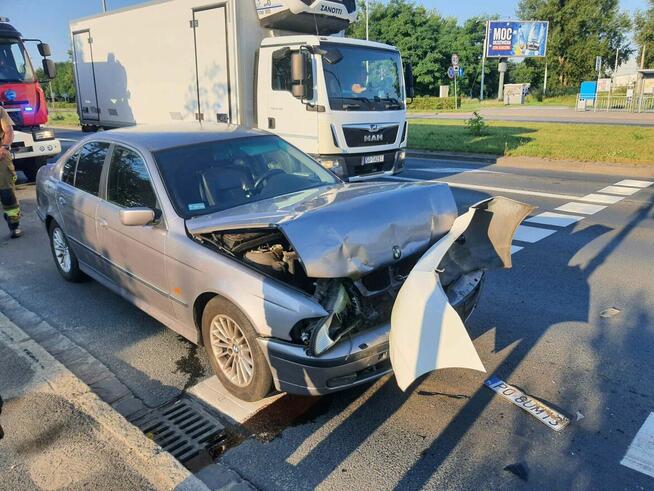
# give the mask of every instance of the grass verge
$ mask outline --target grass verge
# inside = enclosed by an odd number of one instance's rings
[[[465,152],[511,156],[523,156],[562,160],[609,162],[642,163],[654,164],[654,128],[646,128],[625,126],[543,123],[491,122],[483,135],[475,136],[466,129],[463,121],[430,120],[410,121],[408,148],[435,151]]]
[[[52,110],[52,108],[49,112],[49,117],[48,124],[55,126],[65,126],[76,127],[80,126],[79,118],[76,109],[58,109]]]

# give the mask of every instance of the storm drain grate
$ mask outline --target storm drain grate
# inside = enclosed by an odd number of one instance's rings
[[[225,438],[225,428],[220,422],[196,402],[188,399],[181,399],[157,409],[134,422],[147,436],[182,463],[186,462],[196,456],[202,451],[210,449]]]

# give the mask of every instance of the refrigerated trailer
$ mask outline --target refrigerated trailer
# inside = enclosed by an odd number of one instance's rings
[[[183,121],[220,122],[260,128],[277,134],[307,153],[341,176],[353,179],[381,173],[394,173],[402,168],[407,138],[406,95],[412,96],[412,76],[406,84],[401,56],[395,47],[380,43],[343,37],[342,32],[355,17],[355,0],[291,0],[160,0],[71,22],[71,28],[80,120],[84,130],[106,129],[138,124]]]

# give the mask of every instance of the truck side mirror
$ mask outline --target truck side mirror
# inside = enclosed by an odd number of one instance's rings
[[[39,52],[39,53],[42,57],[46,57],[51,56],[51,49],[49,45],[50,44],[40,42],[37,44],[37,48]]]
[[[291,54],[291,69],[292,91],[292,95],[297,98],[302,99],[306,96],[307,60],[306,56],[300,51],[298,51]]]
[[[42,62],[43,66],[43,70],[45,75],[47,79],[51,80],[55,78],[56,74],[56,66],[54,62],[50,59],[44,58]]]
[[[404,68],[406,95],[409,98],[413,99],[415,91],[414,88],[414,79],[412,65],[410,62],[407,62]]]

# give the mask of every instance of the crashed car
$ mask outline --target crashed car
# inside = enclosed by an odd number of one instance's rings
[[[393,371],[402,390],[421,375],[435,369],[456,366],[484,370],[463,322],[477,303],[486,270],[510,266],[510,243],[516,227],[531,210],[526,205],[498,197],[477,204],[460,218],[450,189],[445,183],[344,182],[278,136],[233,126],[188,124],[175,126],[134,127],[98,133],[77,143],[55,163],[41,169],[37,178],[38,213],[47,228],[56,268],[67,281],[79,281],[88,276],[99,281],[181,335],[204,346],[216,375],[230,393],[244,400],[260,400],[273,389],[302,394],[322,394],[362,384]]]

